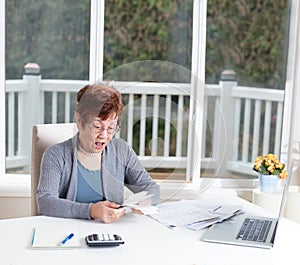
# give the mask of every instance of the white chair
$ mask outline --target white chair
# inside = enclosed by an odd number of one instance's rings
[[[32,142],[31,165],[31,215],[38,215],[38,212],[36,202],[36,189],[39,181],[40,173],[40,164],[43,153],[48,146],[61,142],[70,138],[77,132],[77,128],[75,123],[62,123],[60,124],[44,124],[34,125],[32,129]]]

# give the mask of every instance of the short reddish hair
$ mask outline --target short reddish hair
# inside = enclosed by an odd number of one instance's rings
[[[109,117],[114,114],[120,119],[123,111],[123,106],[121,96],[118,90],[111,86],[103,83],[98,83],[100,84],[87,85],[80,89],[77,94],[77,104],[75,110],[80,116],[83,123],[91,122],[91,119],[95,117],[99,117],[100,119],[105,120]]]

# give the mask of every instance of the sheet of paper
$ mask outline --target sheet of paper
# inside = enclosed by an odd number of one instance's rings
[[[59,248],[64,249],[76,248],[80,247],[80,241],[78,236],[75,231],[71,228],[65,227],[55,227],[51,229],[52,228],[40,226],[35,228],[34,227],[32,236],[31,247],[34,249],[55,249]],[[72,238],[68,240],[65,244],[61,245],[61,243],[67,236],[71,234],[72,232],[74,235]]]
[[[123,206],[124,206],[135,208],[132,206],[140,205],[138,204],[144,201],[145,201],[153,196],[153,194],[148,194],[148,191],[142,191],[142,192],[131,194],[125,201],[122,205]]]
[[[208,220],[214,218],[219,217],[219,214],[210,211],[205,208],[201,208],[192,204],[189,200],[182,200],[181,201],[161,204],[157,206],[158,210],[158,214],[152,214],[151,217],[164,224],[170,227],[183,227],[190,224],[201,221]]]
[[[158,212],[158,208],[156,206],[148,205],[134,205],[131,207],[129,208],[133,208],[139,210],[145,215],[149,215],[156,214]]]
[[[222,222],[238,214],[243,213],[243,211],[241,211],[241,206],[239,205],[224,205],[215,210],[216,213],[220,214],[220,216],[214,219],[204,221],[191,224],[185,227],[192,230],[199,230],[210,226],[217,223]]]

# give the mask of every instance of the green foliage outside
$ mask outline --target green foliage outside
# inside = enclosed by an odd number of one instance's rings
[[[206,83],[218,83],[220,74],[224,69],[229,68],[236,71],[239,83],[243,85],[284,89],[289,16],[287,0],[261,0],[257,1],[239,0],[208,0],[207,15],[206,79]],[[90,0],[75,1],[71,0],[58,0],[54,1],[38,0],[8,0],[6,4],[6,79],[18,79],[22,77],[24,64],[28,62],[36,62],[40,65],[43,78],[58,79],[88,79],[90,26]],[[104,73],[127,63],[143,60],[160,60],[177,64],[189,70],[191,69],[191,61],[193,1],[169,0],[130,0],[111,0],[105,2],[105,42]],[[157,81],[154,75],[141,70],[134,73],[127,73],[115,78],[133,79],[143,81]],[[166,80],[177,81],[171,70],[167,68],[159,71],[165,71],[164,75]]]
[[[156,60],[165,61],[185,68],[190,70],[191,60],[192,34],[192,13],[193,0],[188,0],[184,1],[176,0],[169,1],[163,0],[141,1],[142,0],[125,1],[114,0],[106,2],[105,17],[105,56],[104,71],[105,73],[115,68],[125,64],[143,60]],[[160,66],[157,72],[150,72],[142,68],[136,68],[135,71],[119,71],[117,76],[112,76],[113,79],[136,81],[189,82],[190,78],[186,79],[186,76],[173,75],[174,70],[172,65]]]
[[[257,1],[239,0],[208,0],[207,42],[206,63],[206,83],[214,83],[218,78],[218,74],[225,68],[234,69],[237,74],[239,84],[248,86],[284,89],[285,85],[285,77],[288,40],[289,8],[287,0],[261,0]]]
[[[90,0],[84,0],[79,1],[69,0],[57,0],[53,1],[39,0],[6,0],[6,79],[21,79],[24,72],[23,66],[29,62],[34,62],[39,64],[43,78],[48,79],[55,79],[88,80],[89,58],[90,11]]]

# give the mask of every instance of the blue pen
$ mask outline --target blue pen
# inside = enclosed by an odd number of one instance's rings
[[[33,245],[35,237],[35,233],[36,229],[34,228],[32,236],[32,239],[31,244]]]
[[[72,233],[68,235],[60,244],[61,245],[63,245],[73,237],[75,235]]]

